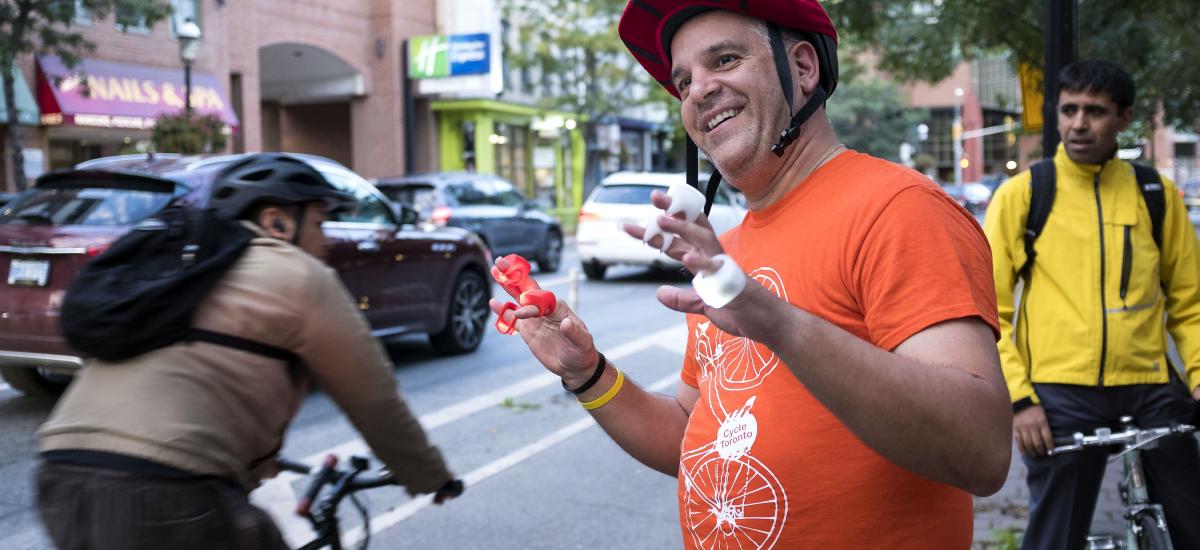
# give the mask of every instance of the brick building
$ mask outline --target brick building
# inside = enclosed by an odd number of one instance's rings
[[[437,161],[437,131],[428,100],[417,98],[406,105],[403,45],[407,37],[435,33],[437,0],[258,0],[250,3],[221,0],[170,0],[175,14],[151,26],[120,28],[111,17],[101,21],[78,8],[75,27],[97,47],[74,70],[62,68],[56,58],[28,56],[17,61],[25,81],[36,92],[41,124],[25,128],[26,174],[61,168],[91,158],[134,151],[149,138],[153,113],[182,110],[183,69],[176,29],[190,16],[203,32],[193,70],[193,108],[220,114],[232,131],[227,149],[233,152],[279,150],[317,154],[340,161],[368,178],[415,170],[433,170]],[[12,188],[11,167],[4,165],[6,187]],[[412,119],[406,136],[405,112],[412,113]]]

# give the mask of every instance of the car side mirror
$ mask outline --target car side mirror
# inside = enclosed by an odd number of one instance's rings
[[[409,226],[417,224],[420,216],[418,211],[412,207],[407,205],[397,203],[394,205],[396,216],[401,226]]]

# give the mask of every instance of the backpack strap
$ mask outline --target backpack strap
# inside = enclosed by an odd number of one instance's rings
[[[288,364],[288,374],[293,383],[297,381],[300,374],[299,368],[302,362],[299,356],[289,350],[233,335],[215,332],[192,327],[185,338],[186,341],[203,342],[240,350],[283,361]]]
[[[1035,242],[1043,230],[1054,202],[1056,189],[1056,180],[1055,167],[1052,159],[1045,159],[1031,165],[1031,194],[1030,205],[1026,220],[1026,228],[1024,236],[1024,245],[1026,256],[1026,260],[1018,272],[1020,276],[1028,281],[1030,271],[1036,257]]]
[[[1135,171],[1138,187],[1146,204],[1152,223],[1153,236],[1158,248],[1162,250],[1162,228],[1165,215],[1165,194],[1159,173],[1152,167],[1137,163],[1130,163]]]

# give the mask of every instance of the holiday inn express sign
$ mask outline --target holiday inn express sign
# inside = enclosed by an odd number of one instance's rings
[[[413,79],[425,79],[487,74],[491,69],[490,35],[484,33],[463,35],[439,35],[417,36],[411,38],[408,50],[408,76]]]

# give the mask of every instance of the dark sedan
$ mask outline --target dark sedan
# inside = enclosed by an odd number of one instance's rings
[[[495,257],[515,253],[537,262],[540,272],[555,272],[560,265],[563,246],[563,233],[558,220],[542,211],[533,201],[529,201],[508,181],[493,175],[474,173],[437,173],[401,177],[381,178],[375,182],[376,186],[393,201],[415,208],[425,220],[441,226],[461,227],[480,234]]]
[[[235,155],[205,158],[170,155],[143,156],[90,160],[73,170],[45,175],[36,184],[0,210],[0,269],[8,273],[0,292],[0,376],[14,388],[32,396],[61,392],[73,370],[83,365],[83,359],[67,346],[58,329],[58,316],[63,294],[80,265],[99,254],[137,222],[173,201],[204,207],[212,180],[220,168],[239,157]],[[492,259],[479,237],[466,230],[417,223],[417,212],[404,208],[394,209],[387,199],[364,179],[332,160],[296,154],[323,174],[332,185],[354,196],[354,207],[324,224],[330,243],[329,265],[336,269],[377,336],[416,332],[429,334],[434,348],[443,353],[461,353],[476,350],[483,337],[491,289],[487,271]]]

